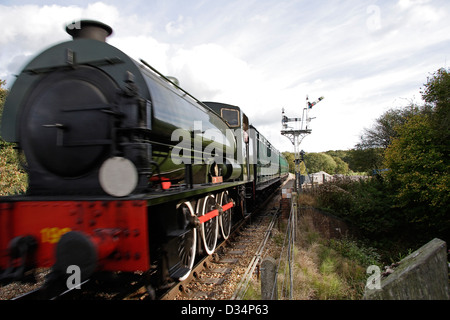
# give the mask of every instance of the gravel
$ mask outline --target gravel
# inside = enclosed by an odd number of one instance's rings
[[[9,300],[26,293],[39,288],[44,284],[46,275],[50,272],[50,268],[37,268],[36,271],[36,283],[30,283],[14,282],[4,285],[0,285],[0,300]]]

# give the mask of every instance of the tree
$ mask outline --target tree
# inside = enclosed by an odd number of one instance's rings
[[[360,138],[360,141],[355,147],[352,154],[353,158],[351,162],[351,169],[355,171],[370,171],[374,169],[382,169],[383,163],[383,153],[390,145],[393,139],[395,139],[398,135],[397,129],[406,123],[411,116],[429,111],[428,106],[419,106],[411,102],[410,105],[404,108],[394,108],[387,111],[375,120],[375,124],[370,128],[365,128]]]
[[[310,173],[314,173],[324,171],[330,174],[336,173],[335,172],[337,165],[333,157],[327,154],[323,153],[307,153],[305,156],[305,163],[309,174]]]
[[[411,103],[410,105],[404,108],[391,109],[382,114],[380,117],[375,120],[375,124],[369,129],[365,128],[358,144],[356,147],[363,150],[377,148],[386,149],[390,144],[393,138],[394,138],[398,135],[396,128],[404,124],[410,116],[421,113],[423,108]]]
[[[434,112],[431,114],[432,118],[432,122],[435,127],[436,132],[440,133],[436,137],[444,149],[444,153],[447,158],[449,155],[449,146],[450,134],[449,130],[450,118],[450,73],[445,69],[441,68],[430,77],[429,76],[428,81],[424,86],[422,93],[423,100],[432,107]]]
[[[336,164],[336,168],[334,172],[332,173],[341,174],[348,174],[349,170],[349,165],[340,158],[338,157],[332,156],[332,157]]]
[[[5,102],[8,91],[4,88],[2,87],[7,83],[3,80],[0,80],[0,126],[1,124],[2,117],[4,102]]]
[[[0,195],[5,195],[25,192],[27,187],[27,176],[19,164],[19,158],[17,152],[13,149],[14,145],[5,141],[0,138]],[[8,92],[3,86],[5,85],[5,81],[0,80],[0,124],[1,122],[1,117],[5,100]]]
[[[295,171],[295,165],[294,160],[295,162],[295,157],[293,153],[289,152],[284,152],[281,154],[283,154],[287,161],[289,166],[289,172],[294,173]]]
[[[428,104],[423,108],[421,113],[410,116],[405,123],[396,127],[397,134],[385,152],[385,166],[389,169],[386,176],[392,188],[396,206],[403,209],[409,221],[425,230],[431,228],[436,231],[445,232],[450,232],[450,221],[448,217],[448,204],[450,200],[450,163],[448,155],[449,145],[448,135],[450,123],[448,119],[450,96],[449,86],[450,82],[448,73],[441,69],[428,79],[423,95],[424,99]]]
[[[416,115],[399,129],[399,137],[394,140],[386,152],[385,159],[386,166],[389,170],[386,176],[396,191],[394,196],[397,206],[408,210],[410,223],[422,222],[427,226],[438,227],[446,218],[450,192],[450,168],[440,145],[436,143],[434,130],[431,119],[426,115]]]
[[[364,149],[357,146],[355,149],[351,150],[349,160],[349,169],[350,169],[356,172],[368,172],[374,169],[381,169],[383,166],[383,158],[384,150],[381,148],[370,148]]]

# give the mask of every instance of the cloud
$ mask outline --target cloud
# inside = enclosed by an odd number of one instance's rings
[[[0,26],[2,33],[0,40],[0,79],[8,79],[8,86],[25,61],[50,45],[70,39],[63,27],[66,23],[82,18],[100,20],[112,26],[115,32],[107,41],[135,59],[142,58],[166,75],[178,77],[182,87],[201,100],[212,100],[239,105],[257,128],[281,150],[291,150],[292,146],[288,140],[280,135],[281,107],[285,108],[290,117],[299,117],[308,94],[312,100],[324,94],[325,100],[312,110],[311,116],[316,118],[311,123],[313,134],[305,138],[303,146],[308,152],[353,147],[361,131],[390,106],[419,95],[418,91],[429,73],[443,66],[448,56],[450,44],[450,27],[447,21],[450,10],[449,0],[402,0],[394,1],[380,0],[367,3],[344,0],[323,2],[257,0],[147,2],[130,0],[125,8],[118,1],[114,4],[101,2],[83,5],[30,5],[0,6]]]
[[[402,9],[408,9],[414,6],[425,4],[431,2],[431,0],[399,0],[398,2],[398,6]]]
[[[138,61],[142,59],[163,73],[167,73],[167,58],[171,47],[167,44],[159,42],[151,36],[145,35],[134,34],[130,32],[129,35],[123,36],[119,38],[112,38],[107,42],[124,52],[132,58]]]
[[[217,44],[209,43],[196,46],[192,48],[186,49],[181,48],[175,51],[174,55],[170,60],[171,69],[170,70],[175,76],[179,77],[182,86],[195,95],[204,100],[217,99],[225,99],[222,101],[232,104],[245,104],[246,99],[255,95],[257,88],[260,84],[258,80],[257,72],[245,61],[236,57],[225,48]]]
[[[0,5],[0,27],[2,31],[2,35],[0,38],[0,46],[2,49],[0,53],[0,78],[7,80],[8,87],[13,81],[13,74],[18,74],[20,70],[28,60],[39,52],[56,43],[70,39],[64,29],[65,25],[73,21],[81,19],[97,19],[113,25],[119,19],[119,12],[116,7],[107,5],[100,2],[96,2],[84,8],[76,6],[45,5],[41,6],[35,5],[9,6]]]
[[[179,36],[184,34],[186,29],[192,26],[192,22],[191,18],[186,18],[181,15],[179,15],[177,19],[177,21],[171,21],[167,23],[165,28],[168,34],[172,36]]]
[[[418,29],[423,30],[429,26],[447,19],[446,10],[442,10],[441,6],[433,4],[432,0],[399,0],[398,5],[400,13],[403,18],[402,21],[407,27],[416,26]]]

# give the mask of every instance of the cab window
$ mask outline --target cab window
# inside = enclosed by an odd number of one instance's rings
[[[222,108],[221,110],[221,114],[222,118],[224,118],[231,127],[238,127],[240,126],[239,115],[239,111],[234,109]]]

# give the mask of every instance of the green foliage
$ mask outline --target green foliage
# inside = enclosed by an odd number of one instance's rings
[[[430,76],[422,91],[424,100],[427,104],[423,106],[409,106],[403,109],[390,110],[381,116],[371,130],[366,130],[366,134],[356,149],[348,152],[346,159],[350,169],[361,169],[370,165],[375,168],[388,168],[386,172],[369,180],[356,182],[342,180],[325,184],[319,188],[317,202],[320,206],[332,211],[358,227],[366,237],[374,239],[393,239],[417,242],[435,237],[439,237],[450,241],[450,219],[448,215],[448,205],[450,201],[450,159],[449,154],[450,142],[450,75],[447,70],[441,69]]]
[[[295,171],[295,162],[294,164],[295,157],[293,153],[287,152],[282,152],[283,155],[286,159],[288,163],[289,167],[289,172],[294,173]]]
[[[356,149],[360,149],[364,150],[369,149],[386,149],[394,138],[398,136],[397,128],[405,123],[410,116],[421,113],[423,108],[411,103],[410,105],[404,108],[391,109],[382,114],[380,117],[375,120],[375,124],[369,129],[365,128],[362,137],[361,135],[360,143],[357,144]]]
[[[334,173],[339,174],[347,174],[349,171],[349,165],[340,158],[338,157],[333,157],[332,155],[332,157],[336,164],[336,168]]]
[[[382,169],[383,154],[384,150],[381,148],[368,148],[364,149],[358,146],[356,148],[350,151],[350,159],[349,168],[354,171],[359,172],[371,172],[375,169]]]
[[[381,168],[383,149],[368,149],[366,150],[333,150],[321,153],[307,153],[305,156],[305,161],[300,164],[302,175],[324,171],[330,174],[337,174],[352,175],[356,172],[366,174],[373,171],[373,169],[377,169]],[[294,173],[294,155],[289,152],[284,152],[285,157],[288,159],[290,167],[290,171]]]
[[[430,77],[422,92],[424,100],[429,104],[421,109],[420,113],[410,116],[404,124],[396,128],[398,134],[387,149],[385,153],[385,166],[390,169],[386,174],[387,180],[390,184],[392,191],[395,206],[402,210],[408,223],[412,226],[415,231],[430,233],[434,232],[448,237],[450,233],[450,220],[448,216],[448,206],[450,198],[450,165],[449,152],[450,144],[449,140],[450,124],[450,75],[446,69],[440,69]]]
[[[0,195],[8,195],[20,193],[24,193],[27,188],[27,175],[19,164],[19,157],[17,153],[14,149],[14,144],[8,143],[0,138]],[[1,115],[3,111],[3,107],[8,91],[2,87],[6,83],[0,80],[0,122],[1,120]]]
[[[328,182],[324,184],[319,186],[317,194],[318,196],[317,203],[320,208],[327,209],[333,212],[337,212],[341,217],[345,217],[349,215],[352,209],[354,197],[350,192],[338,184]]]
[[[338,155],[342,155],[344,151],[340,152],[338,151],[334,152],[330,151],[325,153],[309,153],[305,155],[305,163],[309,174],[310,173],[314,173],[324,171],[330,174],[349,174],[349,165]]]
[[[331,211],[336,215],[357,226],[362,233],[369,237],[378,237],[393,233],[401,223],[398,216],[392,214],[391,208],[392,204],[388,196],[388,187],[383,181],[374,178],[367,180],[354,181],[349,178],[342,178],[319,186],[317,193],[317,203],[322,208]]]
[[[2,118],[3,108],[6,98],[8,92],[6,89],[2,88],[6,83],[5,81],[1,80],[0,81],[0,125],[1,127],[1,122]]]
[[[313,173],[321,171],[324,171],[330,174],[334,174],[337,167],[337,165],[333,157],[324,153],[307,153],[305,156],[305,162],[309,173]]]
[[[14,149],[12,144],[7,143],[0,139],[0,196],[7,195],[16,194],[25,192],[27,188],[27,174],[20,168],[19,163],[18,154]]]
[[[395,139],[386,151],[385,160],[386,167],[391,169],[385,174],[394,191],[394,200],[397,207],[404,209],[407,214],[408,222],[417,224],[425,229],[432,228],[436,230],[450,229],[450,224],[447,214],[448,205],[450,198],[450,164],[439,141],[438,134],[432,124],[431,118],[426,115],[418,115],[413,117],[399,129],[399,137]]]
[[[441,112],[448,114],[448,108],[450,101],[450,95],[449,91],[450,85],[450,74],[447,69],[441,68],[432,75],[428,80],[423,89],[422,94],[423,99],[428,103],[433,105],[437,109],[436,111],[440,113]],[[447,109],[446,111],[443,109]]]
[[[300,232],[300,238],[304,237],[308,237],[308,233],[318,234],[314,242],[303,242],[303,247],[297,255],[301,272],[307,276],[309,281],[304,281],[307,286],[309,285],[313,290],[315,298],[320,300],[335,299],[358,299],[363,295],[366,276],[365,271],[368,266],[374,264],[380,265],[379,256],[373,248],[367,247],[360,242],[355,241],[348,238],[336,239],[325,239],[315,228],[307,216],[300,217],[300,225],[302,230],[307,229],[307,232]],[[314,266],[307,261],[314,261]],[[308,228],[305,228],[305,224],[310,224]]]
[[[364,243],[358,240],[347,237],[339,239],[330,239],[328,243],[328,247],[332,248],[341,255],[355,262],[364,267],[367,267],[371,265],[381,265],[381,257],[375,248],[368,246]]]
[[[450,136],[449,123],[450,125],[450,73],[444,69],[440,69],[430,77],[422,92],[422,96],[425,101],[433,107],[433,112],[431,115],[431,121],[437,134],[434,137],[437,143],[441,145],[443,154],[448,158],[450,146],[449,144]]]
[[[359,142],[352,151],[352,160],[350,166],[351,169],[355,171],[371,171],[374,169],[383,169],[384,150],[389,147],[393,139],[395,139],[398,135],[398,128],[405,124],[411,116],[421,113],[426,108],[418,106],[412,103],[410,105],[404,108],[399,108],[391,109],[383,113],[380,117],[376,119],[373,127],[364,129],[364,130]]]

